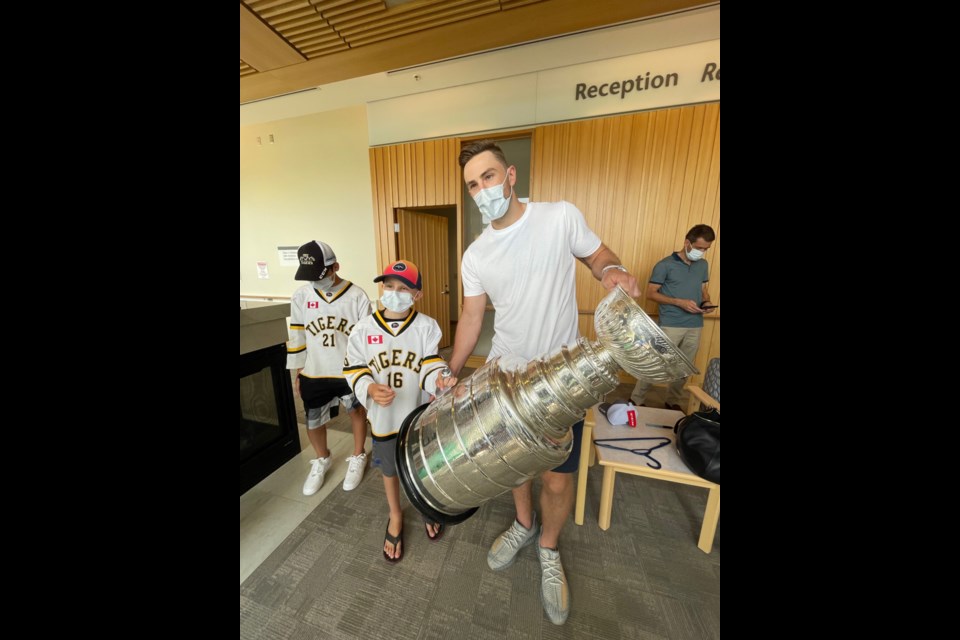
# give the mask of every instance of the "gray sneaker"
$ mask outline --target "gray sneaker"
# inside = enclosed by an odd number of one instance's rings
[[[570,599],[568,585],[560,559],[559,551],[542,547],[538,546],[538,554],[542,570],[541,585],[541,596],[544,609],[551,622],[556,625],[563,625],[568,617]]]
[[[537,524],[536,514],[534,511],[531,529],[525,529],[516,519],[511,527],[497,537],[492,545],[487,558],[489,567],[494,570],[500,570],[512,565],[520,548],[529,545],[535,538],[539,528]]]

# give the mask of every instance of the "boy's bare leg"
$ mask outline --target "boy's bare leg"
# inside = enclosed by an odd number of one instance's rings
[[[366,411],[364,407],[360,406],[348,413],[351,421],[351,426],[354,438],[354,450],[352,455],[356,456],[364,452],[365,441],[367,436],[366,419]]]
[[[403,522],[403,516],[400,504],[400,497],[399,492],[400,488],[398,476],[390,477],[383,476],[385,491],[390,510],[390,522],[388,528],[389,533],[394,536],[398,536],[402,530]],[[393,559],[402,554],[402,543],[398,543],[399,549],[395,547],[392,543],[384,540],[384,552]]]
[[[314,429],[308,429],[307,431],[308,437],[315,451],[317,458],[324,458],[330,456],[330,451],[327,447],[327,426],[326,424]]]

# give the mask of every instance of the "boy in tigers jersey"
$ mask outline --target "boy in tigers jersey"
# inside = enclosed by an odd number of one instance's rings
[[[371,424],[373,444],[373,465],[381,469],[390,512],[383,550],[384,557],[392,563],[402,559],[402,536],[403,522],[396,466],[396,438],[403,420],[421,404],[421,389],[433,394],[456,384],[456,378],[440,376],[447,363],[437,354],[442,332],[434,319],[412,309],[413,303],[422,297],[422,278],[416,266],[408,261],[400,260],[389,265],[374,281],[382,283],[383,294],[380,299],[384,308],[358,322],[351,333],[347,350],[347,359],[343,372],[355,395],[367,409]],[[443,524],[425,521],[428,538],[438,540],[443,532]]]
[[[337,273],[340,267],[332,248],[324,242],[312,241],[298,248],[299,268],[294,279],[311,281],[296,290],[291,299],[291,339],[288,343],[287,369],[298,369],[295,387],[303,401],[307,418],[308,435],[317,457],[310,461],[311,469],[303,487],[303,495],[312,495],[318,491],[331,464],[330,451],[327,447],[327,423],[337,415],[342,402],[350,415],[354,441],[353,455],[347,458],[348,466],[343,485],[344,490],[353,490],[362,479],[366,462],[365,444],[366,432],[366,414],[344,379],[342,371],[350,333],[357,321],[371,314],[370,300],[363,290],[340,278]]]

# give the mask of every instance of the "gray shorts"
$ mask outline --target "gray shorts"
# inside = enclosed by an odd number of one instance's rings
[[[310,408],[306,409],[307,419],[307,428],[313,430],[327,424],[333,418],[338,416],[340,403],[346,407],[349,413],[361,405],[353,394],[349,394],[341,397],[334,397],[331,401],[319,408]]]
[[[382,473],[386,477],[397,477],[396,457],[397,435],[384,440],[373,440],[372,445],[372,466],[379,467]],[[420,513],[421,520],[425,523],[429,523],[433,521]]]
[[[384,440],[373,440],[372,445],[372,466],[379,467],[382,473],[386,477],[397,477],[396,457],[397,435]]]

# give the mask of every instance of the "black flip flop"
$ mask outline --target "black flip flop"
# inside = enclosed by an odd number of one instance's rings
[[[403,531],[402,527],[398,536],[394,536],[389,533],[389,518],[388,521],[385,533],[385,541],[394,545],[394,551],[398,543],[402,545],[403,543]],[[387,561],[393,563],[399,562],[403,557],[404,550],[402,546],[401,547],[401,553],[399,557],[393,558],[387,554],[386,550],[382,550],[384,556]]]
[[[443,535],[445,528],[444,524],[440,523],[436,523],[438,527],[436,534],[432,536],[430,534],[426,529],[428,539],[432,541],[436,541],[440,539]],[[433,523],[425,523],[425,526],[431,524],[435,524]]]

